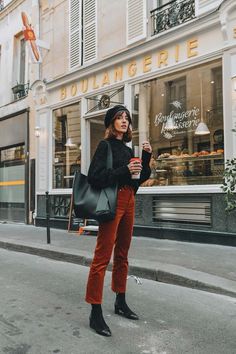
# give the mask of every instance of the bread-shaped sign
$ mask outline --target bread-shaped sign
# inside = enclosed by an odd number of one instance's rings
[[[40,55],[36,42],[36,37],[33,29],[30,24],[27,16],[25,12],[22,12],[21,15],[23,24],[25,28],[23,32],[25,40],[28,41],[29,41],[32,51],[34,58],[38,63],[40,60]]]

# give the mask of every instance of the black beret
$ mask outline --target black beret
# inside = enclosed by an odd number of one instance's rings
[[[131,116],[129,111],[125,106],[121,105],[117,105],[109,109],[106,113],[104,120],[105,127],[108,128],[111,122],[114,117],[118,112],[122,111],[126,112],[129,119],[130,125],[131,123]]]

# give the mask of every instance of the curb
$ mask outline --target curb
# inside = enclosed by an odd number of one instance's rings
[[[236,290],[234,291],[228,289],[204,282],[185,276],[162,270],[155,269],[142,267],[135,265],[129,264],[129,274],[135,276],[146,279],[163,283],[180,286],[202,291],[209,292],[221,295],[224,295],[236,298]],[[65,262],[72,263],[84,266],[90,266],[92,258],[87,256],[77,255],[56,250],[51,250],[47,248],[42,248],[19,244],[2,241],[0,241],[0,248],[12,251],[18,252],[25,253],[59,261]],[[109,263],[108,270],[112,270],[112,265]]]

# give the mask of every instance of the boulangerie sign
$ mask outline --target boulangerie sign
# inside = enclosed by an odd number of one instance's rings
[[[161,112],[156,115],[154,121],[154,126],[161,126],[161,133],[165,138],[170,139],[179,134],[182,134],[188,132],[194,132],[200,121],[200,109],[194,106],[194,107],[188,110],[182,111],[182,103],[178,101],[174,101],[169,104],[174,108],[169,114],[165,115]]]
[[[95,72],[91,75],[87,75],[67,85],[61,87],[59,92],[60,100],[64,100],[72,97],[79,96],[86,93],[91,92],[100,88],[107,87],[119,82],[124,82],[128,79],[141,76],[146,73],[161,71],[164,68],[180,63],[198,56],[199,52],[199,45],[198,38],[192,38],[163,49],[157,50],[153,50],[147,54],[128,59],[123,62],[116,65],[107,67],[106,69]]]

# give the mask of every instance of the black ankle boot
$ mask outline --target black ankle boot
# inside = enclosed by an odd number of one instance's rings
[[[90,328],[94,329],[98,334],[105,336],[111,336],[111,332],[103,317],[101,305],[97,304],[96,305],[92,304],[92,308],[89,320],[90,320]]]
[[[115,308],[115,314],[118,314],[125,317],[129,319],[136,320],[140,319],[139,318],[138,315],[133,312],[128,306],[125,299],[125,293],[119,293],[116,295]]]

